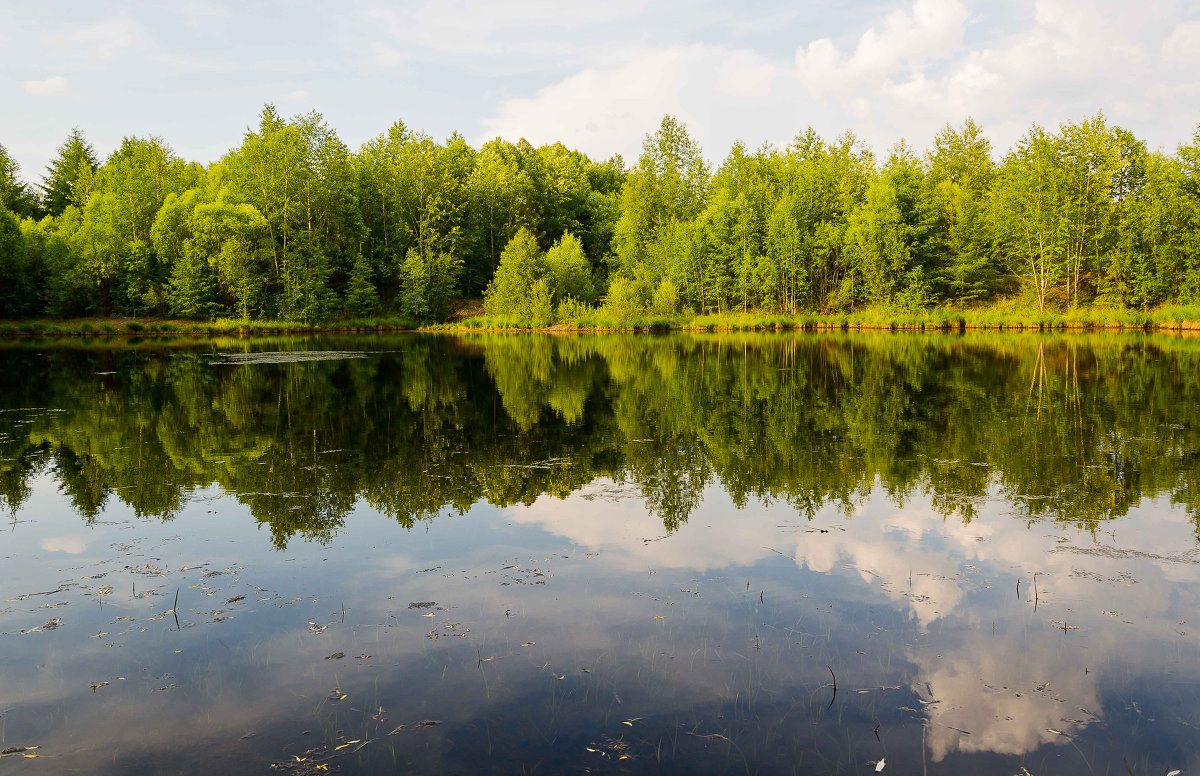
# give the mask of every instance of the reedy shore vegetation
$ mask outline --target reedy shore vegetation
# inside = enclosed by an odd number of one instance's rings
[[[70,133],[37,188],[23,180],[11,157],[0,147],[0,320],[0,333],[85,333],[75,329],[187,328],[198,331],[396,328],[445,322],[454,299],[484,297],[484,314],[453,324],[473,328],[591,328],[1050,327],[1097,326],[1194,328],[1200,316],[1200,131],[1172,152],[1156,151],[1100,114],[1050,130],[1034,125],[1000,158],[974,120],[941,130],[922,154],[902,140],[880,159],[850,132],[829,141],[808,128],[785,147],[735,145],[714,171],[682,123],[666,115],[631,168],[618,155],[601,162],[559,144],[538,147],[496,139],[475,149],[456,133],[441,143],[400,123],[352,152],[316,112],[285,118],[268,104],[239,146],[208,166],[183,160],[161,139],[128,137],[102,163],[79,130]],[[104,321],[63,326],[55,321],[92,316]]]

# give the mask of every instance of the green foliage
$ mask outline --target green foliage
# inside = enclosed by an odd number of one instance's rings
[[[616,277],[610,285],[608,294],[603,307],[605,313],[613,320],[620,325],[629,325],[646,314],[650,306],[645,282],[632,280],[625,277]]]
[[[552,310],[569,298],[586,306],[609,300],[596,314],[623,326],[648,314],[838,316],[879,309],[906,315],[937,307],[970,308],[1024,299],[1046,317],[1092,306],[1147,311],[1166,304],[1200,302],[1200,132],[1172,153],[1148,151],[1142,141],[1099,114],[1049,130],[1035,125],[997,162],[982,130],[972,119],[939,132],[923,156],[901,141],[881,164],[851,132],[827,141],[809,127],[785,147],[734,145],[713,173],[687,127],[669,115],[648,135],[632,170],[617,156],[600,163],[557,142],[539,147],[496,139],[475,150],[457,133],[440,141],[398,123],[352,152],[316,112],[287,117],[268,104],[237,147],[207,168],[180,159],[162,139],[128,137],[100,164],[80,132],[73,131],[48,167],[40,204],[0,147],[0,205],[17,217],[20,244],[7,220],[4,266],[10,310],[17,315],[160,315],[172,309],[248,320],[273,316],[310,324],[341,315],[401,314],[408,320],[444,321],[457,298],[483,295],[489,317],[523,325],[549,319],[543,299],[533,303],[535,284],[544,278]]]
[[[678,294],[674,282],[669,278],[664,277],[659,283],[653,294],[651,309],[654,314],[661,316],[674,316],[678,311]]]
[[[865,201],[850,215],[846,235],[846,253],[847,273],[843,281],[842,300],[849,308],[871,303],[887,306],[892,303],[901,279],[909,269],[913,260],[911,243],[905,239],[904,224],[895,189],[881,177],[871,184],[866,193]]]
[[[79,129],[75,128],[57,151],[57,155],[48,165],[42,186],[42,200],[47,213],[52,216],[60,215],[69,205],[81,207],[86,204],[90,196],[93,177],[98,169],[98,162],[93,147],[88,143]]]
[[[524,307],[529,304],[534,286],[540,281],[547,281],[545,288],[549,289],[550,266],[545,255],[540,250],[532,233],[525,229],[520,229],[504,248],[496,273],[485,293],[485,309],[489,315],[511,314],[519,318]]]
[[[528,300],[515,310],[521,321],[537,328],[549,326],[554,320],[553,294],[548,277],[542,277],[535,281],[530,290]]]
[[[570,232],[566,232],[560,240],[546,253],[546,260],[553,297],[557,300],[573,297],[584,302],[594,301],[595,295],[592,269],[583,249],[582,243]]]
[[[40,204],[32,187],[20,178],[20,166],[4,147],[0,144],[0,207],[8,210],[19,218],[37,216],[40,211]]]
[[[326,318],[334,307],[334,297],[328,281],[332,272],[330,258],[324,253],[322,244],[311,233],[299,232],[293,238],[282,258],[281,281],[282,285],[281,312],[284,317],[308,323]]]
[[[19,223],[14,214],[0,204],[0,318],[19,318],[31,311],[33,301],[30,294],[30,274],[29,259],[25,240]]]
[[[215,284],[210,266],[203,256],[192,250],[187,250],[175,261],[166,290],[166,299],[170,310],[173,315],[186,318],[213,318],[218,310],[214,299],[215,293]]]
[[[652,244],[660,237],[659,232],[675,222],[688,221],[696,217],[704,204],[710,173],[699,146],[690,136],[683,124],[667,114],[656,132],[646,136],[636,169],[631,172],[623,189],[621,203],[622,215],[613,228],[617,265],[634,275],[648,261]]]
[[[426,288],[428,281],[428,271],[425,261],[416,249],[412,248],[408,252],[404,263],[400,269],[400,292],[398,298],[398,307],[401,314],[417,320],[425,319],[429,313]]]
[[[377,291],[372,279],[371,267],[365,257],[360,254],[356,259],[347,286],[344,307],[347,313],[354,316],[368,316],[378,311],[380,304]]]
[[[556,309],[554,318],[556,323],[573,324],[580,324],[594,318],[596,310],[592,306],[568,296],[559,303]]]

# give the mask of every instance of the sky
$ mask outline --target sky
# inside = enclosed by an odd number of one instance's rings
[[[103,159],[126,136],[160,135],[184,158],[207,163],[235,147],[266,101],[288,114],[317,110],[352,150],[398,121],[440,139],[456,131],[476,145],[497,136],[539,144],[560,141],[600,160],[618,152],[632,164],[644,138],[668,112],[683,120],[711,160],[719,161],[734,143],[784,145],[809,125],[830,139],[849,128],[880,154],[901,138],[920,151],[944,125],[974,117],[1001,155],[1034,121],[1051,127],[1103,111],[1109,119],[1168,152],[1191,138],[1200,120],[1200,1],[1022,0],[1006,3],[965,0],[905,0],[894,2],[648,0],[572,3],[559,0],[449,0],[439,3],[189,0],[138,3],[0,0],[0,143],[20,162],[25,178],[36,179],[73,126],[81,128]]]

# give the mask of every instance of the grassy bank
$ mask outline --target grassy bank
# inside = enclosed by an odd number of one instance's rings
[[[174,319],[96,318],[66,319],[45,319],[18,321],[0,321],[0,337],[56,337],[169,336],[206,337],[252,336],[318,333],[350,333],[412,330],[418,327],[414,322],[397,318],[379,317],[308,323],[292,321],[219,319],[213,321]]]
[[[877,330],[1071,330],[1080,329],[1129,330],[1171,330],[1200,331],[1200,305],[1171,305],[1148,311],[1093,307],[1062,311],[1041,311],[1001,303],[984,307],[961,309],[938,308],[915,312],[875,309],[835,314],[805,313],[794,315],[755,311],[700,315],[617,317],[600,308],[548,325],[532,326],[515,318],[476,316],[435,328],[452,330],[498,330],[529,329],[559,331],[616,331],[697,330],[720,331],[856,329]]]
[[[568,332],[623,331],[735,331],[814,330],[1130,330],[1200,331],[1200,305],[1171,305],[1148,311],[1093,307],[1064,311],[1041,311],[1001,303],[984,307],[961,309],[938,308],[916,312],[874,309],[835,314],[804,313],[793,315],[751,310],[699,315],[665,315],[618,316],[602,307],[579,309],[568,319],[534,325],[514,317],[476,315],[426,327],[408,320],[386,316],[310,323],[292,321],[219,319],[214,321],[121,318],[47,319],[0,322],[0,337],[231,337],[329,333],[367,333],[417,330],[434,331],[502,331],[525,330]]]

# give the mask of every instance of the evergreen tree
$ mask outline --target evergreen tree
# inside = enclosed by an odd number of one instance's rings
[[[92,179],[98,168],[98,162],[93,148],[78,128],[73,128],[65,142],[58,147],[55,159],[48,165],[42,185],[42,199],[46,212],[53,217],[59,215],[70,205],[83,206],[89,197]]]
[[[363,255],[359,254],[356,258],[347,284],[344,302],[344,308],[348,314],[359,316],[366,316],[377,312],[379,308],[379,298],[375,286],[372,281],[372,274],[370,264]]]
[[[215,285],[211,268],[205,259],[192,250],[186,250],[173,267],[166,291],[166,297],[171,313],[179,317],[205,319],[213,317],[216,310],[215,295]]]
[[[20,178],[20,166],[4,147],[0,144],[0,206],[10,211],[19,218],[39,216],[39,204],[36,196],[31,187]]]

